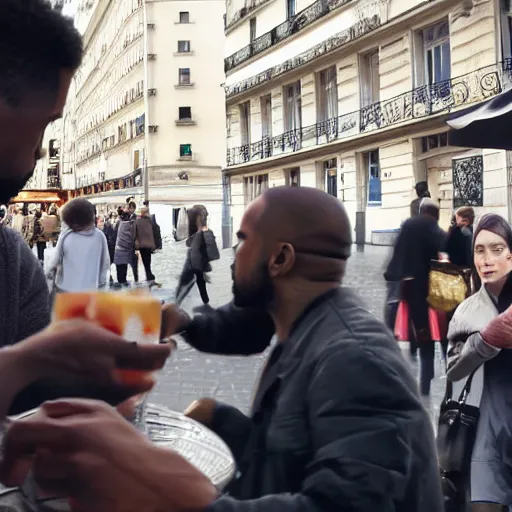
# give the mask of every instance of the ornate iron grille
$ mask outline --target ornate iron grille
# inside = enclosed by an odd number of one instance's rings
[[[483,206],[483,156],[474,156],[472,157],[453,160],[453,201],[455,209],[462,206],[472,206],[474,207]]]

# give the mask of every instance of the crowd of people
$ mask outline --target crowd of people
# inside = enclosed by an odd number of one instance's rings
[[[0,417],[3,421],[0,481],[10,487],[22,485],[29,474],[43,494],[65,496],[73,510],[83,512],[144,511],[203,512],[442,512],[501,512],[512,507],[511,436],[508,412],[512,377],[507,365],[512,344],[511,282],[512,266],[512,231],[508,222],[497,214],[484,215],[475,225],[472,209],[457,210],[448,236],[439,227],[439,209],[423,183],[411,208],[412,218],[403,223],[386,274],[391,304],[408,304],[412,355],[420,351],[420,389],[391,331],[370,313],[354,291],[342,285],[352,247],[352,231],[345,208],[337,198],[309,187],[277,187],[265,191],[249,205],[241,220],[233,265],[233,302],[191,317],[177,303],[162,307],[162,345],[139,345],[81,319],[50,324],[50,304],[44,271],[18,230],[0,226]],[[0,204],[8,204],[31,178],[46,125],[61,116],[68,89],[83,56],[82,41],[73,24],[43,0],[3,0],[0,4],[0,68],[9,71],[0,76]],[[184,413],[218,434],[230,448],[236,463],[236,476],[222,492],[176,451],[156,446],[123,417],[128,397],[150,390],[151,380],[119,382],[119,369],[153,372],[163,367],[172,350],[169,341],[178,332],[196,350],[223,355],[249,355],[271,350],[256,388],[249,415],[206,396],[192,403]],[[81,197],[68,203],[60,214],[65,225],[57,243],[58,290],[105,286],[109,264],[116,264],[118,280],[123,286],[136,249],[141,251],[148,281],[152,282],[151,255],[157,246],[155,223],[146,206],[137,217],[133,203],[108,218],[98,230],[93,205]],[[475,272],[464,297],[447,313],[448,333],[437,337],[448,346],[447,400],[443,403],[436,446],[432,424],[420,395],[428,395],[433,372],[433,337],[429,309],[432,260]],[[197,281],[204,303],[209,302],[203,280],[218,253],[206,224],[207,213],[199,207],[191,213],[189,251],[178,291]],[[35,216],[30,240],[35,243],[44,235],[42,216]],[[6,415],[28,410],[40,405],[38,413],[22,419],[5,420]],[[22,512],[9,501],[10,494],[0,494],[0,508]],[[466,397],[480,393],[473,408],[466,407]],[[394,328],[393,311],[388,312],[388,323]]]
[[[97,215],[96,207],[85,198],[76,198],[58,209],[55,205],[30,205],[1,207],[1,225],[19,233],[30,249],[37,248],[37,253],[41,266],[47,270],[47,278],[53,282],[54,291],[79,291],[104,288],[115,283],[111,267],[114,263],[116,270],[117,286],[129,286],[127,275],[128,266],[131,266],[135,283],[139,283],[139,254],[145,270],[146,281],[149,286],[162,286],[155,279],[151,266],[153,253],[162,248],[162,239],[159,226],[154,215],[150,217],[147,203],[136,213],[137,205],[130,197],[125,206],[121,206],[105,215]],[[56,249],[45,265],[45,252],[49,243]]]

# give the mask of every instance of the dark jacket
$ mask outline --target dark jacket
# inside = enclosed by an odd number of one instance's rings
[[[156,248],[156,245],[154,237],[153,229],[153,225],[152,221],[150,217],[147,216],[138,218],[135,222],[136,230],[136,245],[137,249],[149,249],[153,252]]]
[[[131,220],[127,221],[119,221],[116,227],[116,240],[114,262],[116,265],[125,264],[132,264],[135,250],[135,220]]]
[[[449,256],[451,263],[463,267],[469,268],[473,266],[473,253],[472,249],[473,229],[472,227],[466,227],[462,228],[458,226],[452,226],[448,233],[445,249],[445,251]]]
[[[194,272],[210,272],[212,269],[210,263],[212,261],[218,260],[220,256],[214,234],[210,229],[206,231],[200,231],[188,238],[186,243],[189,248],[189,251],[187,257],[187,263]]]
[[[230,406],[220,406],[215,413],[213,429],[231,447],[241,475],[227,489],[230,495],[219,498],[208,510],[214,512],[375,512],[441,512],[443,504],[432,428],[427,414],[420,402],[415,381],[394,339],[378,320],[369,313],[350,289],[341,288],[330,292],[316,300],[297,321],[276,364],[263,375],[250,418]],[[200,350],[223,354],[247,354],[261,352],[269,343],[271,334],[270,319],[261,313],[250,313],[228,306],[204,318],[195,319],[186,336],[189,342]]]
[[[420,215],[405,221],[396,240],[393,254],[384,276],[387,281],[400,281],[406,278],[413,278],[428,281],[429,272],[431,267],[431,261],[438,259],[438,253],[443,250],[445,243],[445,233],[439,226],[436,220],[426,215]]]

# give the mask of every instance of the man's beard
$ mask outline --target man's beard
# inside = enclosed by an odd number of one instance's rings
[[[242,287],[237,284],[234,278],[234,265],[233,268],[233,290],[235,307],[250,308],[260,310],[266,310],[274,298],[274,289],[272,281],[268,272],[267,264],[263,262],[253,274],[252,284]]]
[[[34,169],[31,172],[20,178],[0,178],[0,204],[8,204],[11,199],[15,198],[18,194],[24,187],[34,173]]]

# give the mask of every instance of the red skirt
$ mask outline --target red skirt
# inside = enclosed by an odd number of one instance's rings
[[[429,308],[429,324],[432,341],[441,341],[445,339],[447,334],[448,328],[446,313]],[[401,300],[398,310],[396,318],[394,334],[398,341],[409,341],[409,311],[408,304]]]

